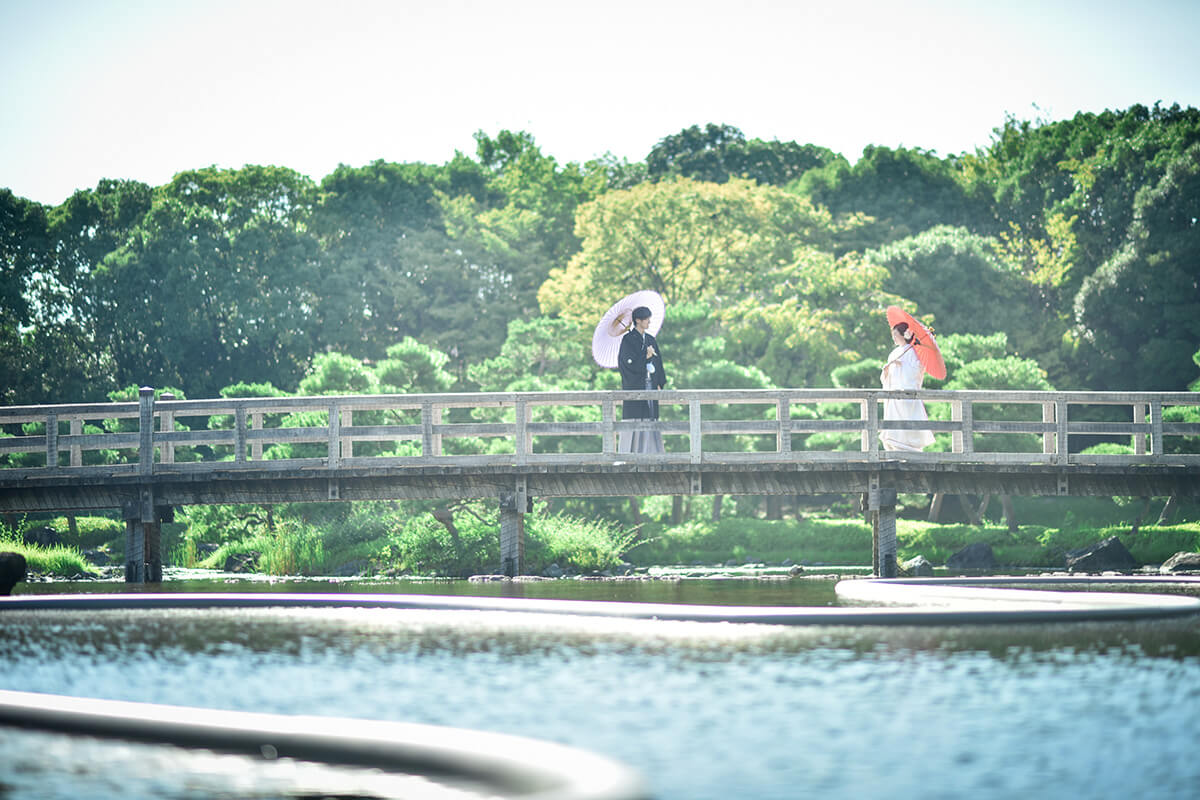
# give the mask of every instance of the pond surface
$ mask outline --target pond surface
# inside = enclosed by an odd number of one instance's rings
[[[443,579],[284,579],[227,575],[214,577],[192,570],[160,584],[133,585],[118,581],[56,581],[18,584],[13,595],[38,594],[262,592],[376,593],[610,601],[726,605],[807,606],[838,606],[834,588],[837,575],[812,575],[790,580],[786,575],[755,576],[749,575],[714,578],[646,578],[470,581]],[[869,567],[857,572],[869,572]]]
[[[6,611],[0,619],[5,646],[0,658],[0,688],[229,709],[420,722],[524,735],[597,751],[640,770],[657,798],[1060,798],[1192,798],[1200,777],[1194,744],[1200,737],[1200,621],[1195,616],[1148,622],[929,627],[785,627],[569,617],[490,612],[439,612],[384,609],[185,609],[125,611]],[[455,594],[559,591],[559,584],[573,584],[570,599],[763,604],[762,591],[788,605],[832,603],[834,581],[724,581],[671,583],[566,581],[513,584],[426,583],[388,591]],[[301,586],[264,585],[264,591],[318,591],[308,582]],[[329,585],[331,590],[374,591],[362,582]],[[0,776],[13,769],[0,751]],[[230,591],[254,590],[240,580]]]

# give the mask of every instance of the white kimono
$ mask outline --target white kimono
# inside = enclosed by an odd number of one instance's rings
[[[925,372],[911,344],[893,348],[881,373],[881,385],[884,390],[920,390]],[[884,450],[895,451],[921,451],[936,440],[930,430],[884,430],[879,433]],[[916,399],[887,399],[884,406],[884,420],[928,420],[924,403]]]

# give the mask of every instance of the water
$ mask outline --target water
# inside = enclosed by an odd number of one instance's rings
[[[749,575],[701,579],[681,578],[655,579],[564,579],[560,580],[474,581],[442,579],[284,579],[227,575],[216,579],[196,570],[188,572],[176,571],[176,577],[161,584],[127,584],[122,581],[64,581],[18,584],[14,595],[173,592],[264,592],[381,593],[608,601],[726,605],[809,606],[838,606],[834,588],[837,578],[829,575],[814,575],[794,580],[782,575],[769,576]]]
[[[1200,769],[1193,753],[1200,729],[1200,622],[1194,616],[1165,621],[952,627],[783,627],[577,618],[478,612],[429,612],[382,609],[254,609],[3,613],[2,688],[274,713],[330,715],[430,723],[524,735],[597,751],[641,770],[657,798],[829,798],[1194,797]],[[832,582],[684,582],[676,585],[610,584],[580,591],[673,592],[714,602],[763,602],[755,593],[832,592]],[[424,589],[504,591],[514,585],[425,584]],[[546,592],[550,583],[524,584]]]

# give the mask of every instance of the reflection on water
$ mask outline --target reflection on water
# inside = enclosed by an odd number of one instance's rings
[[[658,798],[1061,797],[1192,797],[1200,772],[1193,750],[1200,733],[1200,622],[1194,616],[1160,621],[947,627],[791,627],[564,617],[491,612],[378,609],[207,609],[126,611],[28,611],[3,613],[2,688],[278,713],[332,715],[431,723],[519,734],[577,746],[616,758],[643,772]],[[744,592],[721,584],[703,588],[710,603],[714,594]],[[790,593],[800,581],[768,588]],[[669,592],[689,592],[683,585],[658,587]]]
[[[173,579],[160,584],[126,584],[122,581],[65,581],[19,584],[13,594],[177,593],[242,592],[291,593],[371,593],[436,595],[723,605],[814,606],[837,606],[838,601],[833,588],[838,576],[810,576],[794,579],[785,576],[690,579],[637,578],[593,580],[588,579],[476,581],[453,579],[422,580],[342,579],[275,579],[260,577],[197,577]]]

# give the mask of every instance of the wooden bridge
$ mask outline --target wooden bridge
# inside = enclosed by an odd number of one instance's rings
[[[830,389],[642,391],[385,395],[179,400],[143,387],[138,402],[0,407],[0,431],[20,434],[0,438],[0,513],[121,509],[127,524],[126,581],[161,581],[160,527],[178,505],[494,497],[500,504],[502,563],[509,575],[522,571],[524,517],[530,498],[671,495],[797,495],[862,493],[875,522],[876,572],[895,574],[895,493],[946,494],[1200,496],[1200,448],[1183,438],[1200,436],[1200,423],[1163,421],[1200,404],[1200,393],[1147,393],[834,390]],[[949,452],[898,453],[881,450],[877,434],[883,429],[926,429],[949,434]],[[616,453],[619,433],[647,428],[662,432],[668,452],[652,455]],[[883,421],[883,400],[921,398],[936,419],[925,422]],[[661,421],[619,420],[617,410],[623,399],[657,399]],[[1129,442],[1132,454],[1086,455],[1076,452],[1099,437]]]

